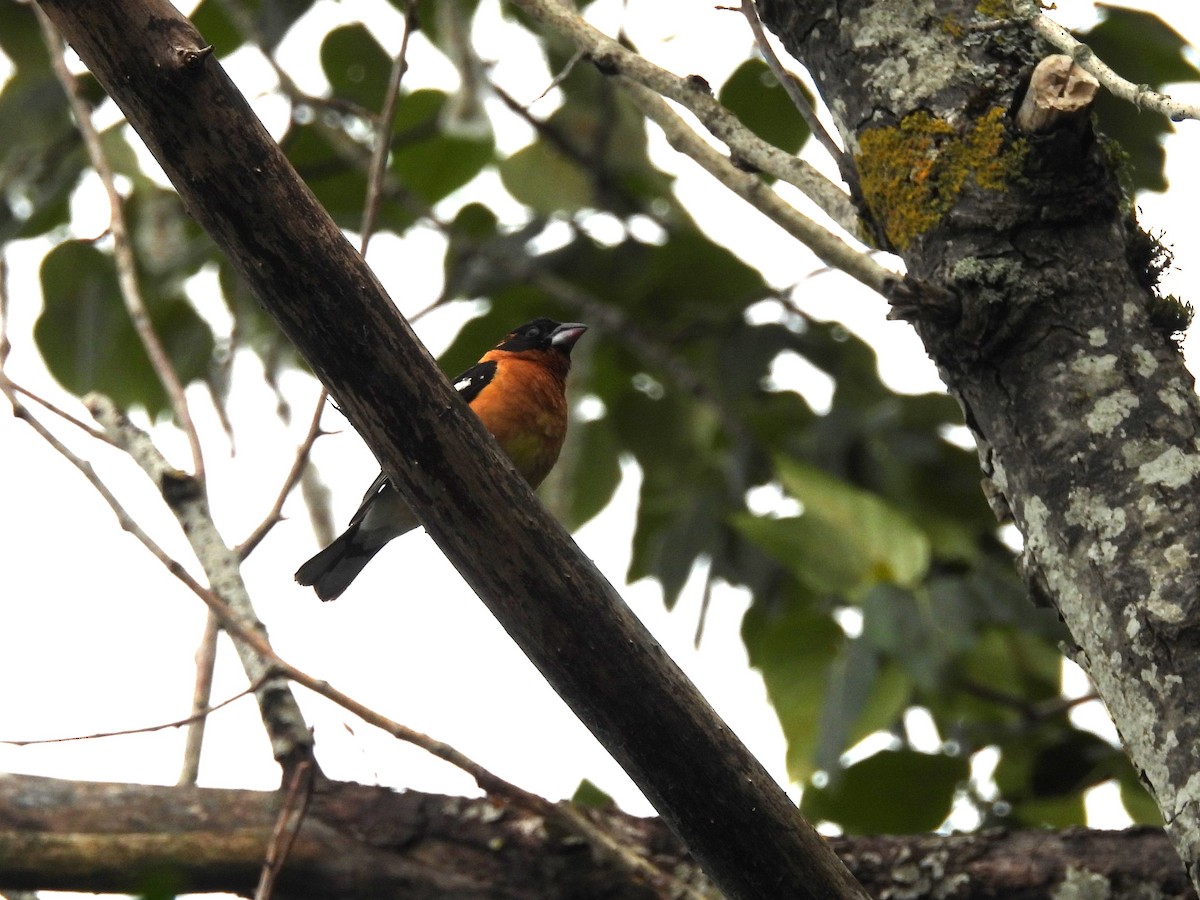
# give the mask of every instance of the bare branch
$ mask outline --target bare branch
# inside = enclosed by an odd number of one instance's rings
[[[258,620],[241,577],[237,555],[225,545],[215,527],[203,491],[195,480],[170,466],[147,435],[135,426],[107,397],[93,393],[85,398],[85,405],[122,449],[126,451],[150,478],[179,522],[206,574],[213,591],[229,603],[240,619],[265,635],[265,626]],[[286,767],[311,757],[312,738],[291,690],[283,679],[271,676],[270,668],[259,655],[242,641],[234,641],[249,681],[262,684],[256,694],[275,758]]]
[[[496,775],[452,746],[399,723],[364,705],[325,681],[315,678],[281,658],[257,629],[248,627],[232,608],[213,592],[205,591],[200,595],[236,643],[248,645],[263,661],[270,663],[270,670],[322,696],[366,722],[400,740],[418,747],[470,775],[481,789],[490,795],[499,796],[525,810],[558,822],[565,828],[594,843],[598,852],[631,871],[660,883],[669,877],[646,860],[619,850],[619,842],[611,835],[598,837],[594,828],[584,828],[577,810],[568,805],[555,804]],[[677,884],[681,897],[690,896],[684,886]]]
[[[207,706],[198,712],[179,720],[131,729],[58,738],[19,740],[0,739],[0,744],[21,747],[92,740],[113,737],[152,733],[168,729],[182,727],[204,718],[215,712],[252,693],[257,687],[253,685],[213,706]]]
[[[390,145],[390,137],[402,78],[407,68],[406,59],[410,35],[413,29],[416,13],[414,4],[410,1],[406,6],[403,34],[400,47],[392,67],[384,103],[376,124],[375,144],[368,172],[368,181],[364,209],[360,251],[364,256],[374,231],[380,204]]]
[[[830,232],[796,211],[757,176],[737,169],[731,162],[701,139],[666,103],[658,94],[637,82],[622,77],[621,82],[642,112],[662,128],[671,146],[693,159],[723,184],[807,246],[825,263],[843,271],[885,296],[892,285],[903,280],[903,276],[881,266],[867,254],[855,249]]]
[[[102,431],[70,414],[52,402],[31,391],[19,384],[8,379],[0,370],[0,383],[4,388],[6,394],[10,389],[14,394],[19,394],[33,401],[60,418],[88,434],[92,438],[111,445],[112,441]]]
[[[135,537],[176,577],[195,593],[202,596],[208,591],[194,579],[179,562],[166,553],[137,523],[98,476],[90,463],[75,454],[53,435],[16,397],[12,390],[12,383],[3,378],[0,382],[0,390],[12,404],[14,416],[24,421],[55,450],[80,471],[112,509],[121,528]]]
[[[11,350],[11,344],[8,337],[7,328],[9,303],[8,284],[8,266],[7,259],[4,253],[0,252],[0,372],[2,372],[6,363]]]
[[[1086,45],[1074,38],[1066,29],[1043,14],[1038,13],[1033,17],[1032,26],[1036,33],[1051,44],[1070,56],[1083,69],[1092,75],[1113,95],[1132,104],[1139,109],[1147,109],[1167,117],[1174,122],[1200,118],[1200,107],[1180,102],[1145,85],[1136,85],[1123,78],[1104,62]]]
[[[206,707],[210,701],[217,653],[217,641],[220,633],[219,624],[214,614],[209,610],[202,638],[195,655],[196,671],[192,703],[193,713]],[[183,785],[197,784],[200,759],[207,718],[195,717],[188,727],[185,744],[184,759],[178,784]]]
[[[516,4],[536,19],[573,41],[604,73],[623,75],[626,83],[637,83],[688,108],[716,138],[728,146],[732,155],[752,167],[797,187],[849,234],[858,232],[858,216],[845,192],[806,163],[764,141],[744,127],[735,115],[717,101],[702,78],[682,78],[655,65],[593,27],[574,11],[556,0],[516,0]]]
[[[759,17],[754,0],[742,0],[741,11],[749,24],[760,52],[776,79],[805,121],[813,135],[822,145],[838,165],[839,172],[848,184],[855,184],[857,174],[846,153],[829,134],[819,120],[811,103],[800,88],[796,79],[786,70],[771,46]]]
[[[317,400],[307,433],[297,449],[293,464],[288,473],[272,507],[266,516],[254,530],[234,551],[239,559],[244,561],[273,527],[282,519],[282,508],[286,500],[302,477],[309,460],[312,447],[318,437],[322,434],[320,423],[328,397],[327,391],[322,387]]]
[[[39,0],[145,140],[197,221],[230,256],[232,264],[318,373],[442,550],[571,707],[588,723],[727,893],[749,897],[786,892],[797,897],[865,896],[783,790],[713,712],[682,672],[662,654],[616,592],[541,505],[417,340],[369,269],[300,181],[222,69],[192,25],[164,0],[119,4],[88,0]],[[645,702],[628,703],[633,684]],[[688,765],[679,765],[683,747],[688,748]]]
[[[285,797],[278,814],[267,849],[260,878],[254,896],[254,900],[269,900],[280,872],[294,845],[311,801],[314,784],[315,770],[311,760],[304,760],[292,773]]]
[[[51,66],[69,102],[91,163],[104,187],[110,205],[110,229],[114,243],[114,256],[122,297],[136,332],[159,379],[170,400],[176,417],[188,440],[193,462],[193,475],[202,487],[204,483],[204,462],[198,433],[191,416],[182,383],[154,327],[142,296],[136,265],[125,219],[123,200],[115,185],[114,173],[104,150],[100,136],[93,123],[89,107],[79,95],[76,82],[67,67],[62,54],[62,41],[53,25],[38,5],[33,4],[49,54]]]

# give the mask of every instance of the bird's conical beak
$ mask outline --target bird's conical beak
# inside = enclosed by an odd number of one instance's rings
[[[554,331],[550,340],[551,345],[566,351],[570,350],[578,340],[587,330],[589,326],[579,323],[565,323],[558,326]]]

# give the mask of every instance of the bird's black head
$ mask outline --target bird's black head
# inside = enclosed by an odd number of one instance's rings
[[[562,323],[543,317],[527,322],[511,332],[497,345],[495,349],[511,352],[557,350],[565,355],[569,355],[574,345],[587,329],[587,326],[579,323]]]

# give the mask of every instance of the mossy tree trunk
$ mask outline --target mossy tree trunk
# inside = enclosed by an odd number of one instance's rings
[[[1200,621],[1194,561],[1200,556],[1200,506],[1197,502],[1197,400],[1192,383],[1152,286],[1162,259],[1134,223],[1132,204],[1119,182],[1119,155],[1082,120],[1039,135],[1021,134],[1011,119],[1031,69],[1049,50],[1007,3],[939,2],[760,0],[761,13],[791,52],[808,67],[834,116],[859,175],[863,208],[880,243],[902,256],[910,274],[941,298],[894,310],[912,320],[952,393],[959,399],[978,446],[986,490],[999,516],[1011,516],[1025,538],[1023,561],[1032,596],[1054,603],[1074,637],[1073,657],[1088,671],[1112,714],[1130,755],[1157,797],[1171,837],[1193,876],[1200,837],[1197,766],[1200,726],[1193,700],[1200,692]]]

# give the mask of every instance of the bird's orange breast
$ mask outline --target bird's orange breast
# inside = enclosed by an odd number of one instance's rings
[[[493,378],[470,405],[524,477],[535,487],[545,478],[557,459],[566,435],[567,415],[564,378],[534,359],[524,358],[522,354],[512,354],[499,365]]]

